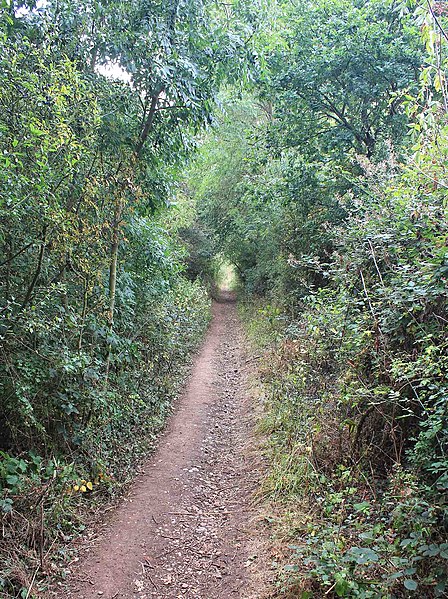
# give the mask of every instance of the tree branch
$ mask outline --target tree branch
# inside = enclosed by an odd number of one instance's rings
[[[147,117],[139,140],[136,146],[135,153],[136,157],[140,158],[143,148],[146,142],[153,124],[155,114],[157,110],[157,104],[162,90],[161,90],[151,97],[151,103]]]
[[[44,225],[42,232],[42,237],[36,270],[33,278],[29,286],[24,299],[19,310],[22,312],[29,302],[32,296],[35,287],[39,278],[41,271],[45,252],[46,242],[46,237],[48,225]]]

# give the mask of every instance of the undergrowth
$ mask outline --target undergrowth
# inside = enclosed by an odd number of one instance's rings
[[[271,521],[273,535],[283,547],[283,561],[279,564],[275,597],[354,597],[359,598],[446,597],[448,546],[446,535],[447,509],[445,468],[437,457],[430,459],[428,444],[439,429],[432,429],[431,418],[436,410],[426,406],[429,422],[420,417],[409,440],[402,438],[408,419],[416,417],[400,409],[399,390],[403,387],[396,366],[390,368],[390,387],[360,383],[361,370],[350,364],[370,349],[369,336],[349,322],[353,332],[341,338],[340,332],[348,326],[343,297],[324,291],[310,299],[300,319],[288,321],[281,311],[265,303],[248,302],[242,310],[250,335],[257,347],[263,351],[259,374],[264,392],[264,415],[259,425],[266,440],[266,452],[270,463],[261,491],[274,515]],[[435,359],[425,361],[427,374],[441,367],[442,354],[433,348],[424,354]],[[355,390],[361,395],[357,401],[352,400]],[[388,401],[397,403],[391,412]],[[435,391],[428,379],[424,384]],[[371,401],[367,406],[361,402],[367,398]],[[414,375],[414,384],[422,390]]]
[[[210,318],[210,301],[200,285],[180,279],[164,303],[154,307],[138,337],[134,340],[133,361],[121,365],[112,375],[107,391],[97,387],[95,401],[100,402],[89,419],[84,419],[73,404],[70,413],[73,430],[65,432],[66,443],[39,446],[39,450],[24,450],[20,453],[0,452],[0,508],[3,531],[0,540],[0,597],[40,597],[52,580],[61,580],[70,572],[71,562],[77,558],[77,545],[72,542],[78,538],[82,547],[85,530],[97,520],[106,504],[113,502],[131,486],[140,461],[153,447],[188,371],[191,356],[202,338]],[[64,431],[59,431],[55,438],[64,438]]]

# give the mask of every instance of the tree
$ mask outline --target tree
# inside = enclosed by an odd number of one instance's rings
[[[399,6],[391,0],[348,1],[334,0],[321,2],[302,2],[292,13],[284,44],[269,58],[270,70],[266,95],[276,97],[276,116],[290,128],[289,145],[313,143],[313,136],[320,136],[324,147],[340,152],[353,149],[372,158],[381,141],[390,140],[395,144],[400,144],[404,137],[406,120],[402,106],[405,91],[416,88],[423,57],[422,46],[418,31],[410,17],[402,14]]]
[[[215,95],[235,53],[244,52],[240,38],[232,31],[236,21],[221,18],[213,3],[188,1],[163,3],[138,0],[130,2],[48,2],[37,8],[33,3],[9,4],[1,14],[1,130],[0,187],[1,300],[3,365],[1,402],[7,419],[8,442],[14,447],[72,444],[77,436],[103,410],[102,398],[114,393],[123,378],[122,354],[128,352],[136,324],[145,322],[146,296],[155,288],[162,289],[161,304],[180,280],[180,258],[169,245],[166,250],[173,262],[172,268],[149,268],[150,261],[165,260],[164,254],[151,253],[146,244],[165,245],[164,231],[148,235],[150,224],[168,204],[177,172],[194,146],[193,135],[210,120]],[[99,66],[113,62],[121,66],[127,77],[114,80],[104,75]],[[127,264],[138,249],[150,257],[140,274]],[[140,297],[137,313],[124,307],[124,292]],[[221,50],[227,37],[232,37],[232,49]],[[126,364],[132,373],[132,359]]]

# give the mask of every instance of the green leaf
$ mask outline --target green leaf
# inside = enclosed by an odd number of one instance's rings
[[[415,581],[411,579],[408,579],[404,580],[404,585],[406,589],[411,590],[416,590],[418,586],[418,583]]]
[[[5,498],[7,499],[0,500],[0,506],[3,512],[6,513],[10,513],[12,510],[13,502],[11,498]]]
[[[334,589],[338,597],[342,597],[346,596],[347,592],[349,589],[349,584],[347,580],[344,575],[340,574],[336,574],[335,577],[336,583]]]
[[[366,501],[363,502],[354,504],[354,509],[359,512],[365,512],[363,513],[370,511],[370,503]]]
[[[32,123],[30,123],[29,126],[29,128],[32,134],[38,136],[42,136],[46,135],[46,132],[38,128]]]
[[[376,552],[369,548],[365,548],[353,547],[346,554],[348,558],[360,565],[370,563],[370,562],[374,563],[378,561],[379,557]]]
[[[299,568],[298,567],[297,565],[285,565],[283,569],[287,572],[297,572]]]
[[[6,481],[8,485],[12,486],[16,486],[19,481],[19,477],[16,475],[7,475],[6,477]]]

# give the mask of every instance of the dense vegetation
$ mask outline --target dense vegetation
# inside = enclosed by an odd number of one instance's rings
[[[254,339],[267,353],[260,370],[265,395],[263,429],[270,466],[263,488],[272,508],[272,533],[283,541],[275,597],[434,597],[446,595],[448,546],[447,297],[448,275],[447,234],[448,4],[413,0],[316,0],[216,3],[211,0],[114,0],[22,2],[0,0],[0,343],[0,491],[3,531],[0,541],[0,594],[28,597],[48,582],[41,574],[68,560],[71,539],[84,527],[82,514],[126,483],[138,458],[148,451],[169,410],[191,353],[203,334],[209,318],[208,294],[220,258],[234,264],[242,291],[242,314]]]
[[[282,5],[272,35],[257,40],[264,48],[264,64],[253,89],[243,96],[225,95],[226,114],[217,130],[206,139],[189,179],[199,201],[199,221],[236,266],[247,297],[243,312],[255,340],[267,349],[261,372],[265,393],[265,415],[262,426],[272,467],[263,487],[272,504],[274,535],[286,540],[278,581],[278,594],[294,597],[427,597],[446,596],[448,547],[447,368],[448,280],[446,178],[447,145],[446,30],[447,5],[409,2],[324,0]]]
[[[201,337],[209,318],[209,300],[203,284],[185,276],[186,251],[177,231],[188,222],[188,211],[174,205],[175,187],[182,164],[194,146],[194,135],[211,119],[214,97],[223,77],[243,76],[244,50],[237,22],[223,17],[212,2],[170,1],[15,2],[2,0],[0,18],[0,311],[1,369],[0,414],[0,508],[3,514],[3,532],[0,542],[0,594],[29,596],[33,574],[49,570],[48,556],[83,528],[81,513],[92,499],[106,498],[127,482],[138,457],[147,451],[163,423],[191,353]],[[66,556],[63,550],[56,554],[63,561]]]

